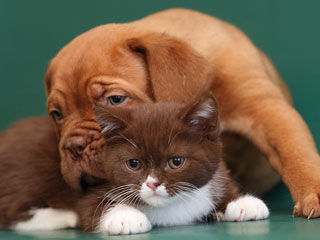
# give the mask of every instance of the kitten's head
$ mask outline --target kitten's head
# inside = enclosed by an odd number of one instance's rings
[[[106,147],[103,157],[103,168],[106,178],[113,188],[109,196],[118,197],[118,202],[126,196],[128,201],[142,200],[146,203],[153,206],[163,205],[175,198],[176,195],[183,191],[191,191],[205,185],[211,180],[219,165],[221,157],[221,145],[219,137],[218,110],[216,101],[212,95],[205,95],[196,102],[187,106],[176,103],[141,104],[131,108],[96,108],[97,119],[102,128],[102,132],[105,137]]]

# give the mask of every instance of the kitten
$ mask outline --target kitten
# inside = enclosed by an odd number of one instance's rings
[[[81,224],[86,231],[104,232],[111,235],[143,233],[151,230],[152,226],[167,226],[191,224],[207,220],[240,221],[266,219],[269,214],[268,207],[259,199],[248,195],[240,196],[236,186],[230,179],[222,159],[222,148],[220,139],[217,103],[211,95],[206,95],[197,102],[188,106],[172,103],[143,104],[132,108],[122,108],[96,109],[97,118],[102,128],[106,144],[100,168],[108,182],[91,190],[79,202],[77,206]]]
[[[71,227],[75,227],[79,218],[73,209],[74,204],[79,197],[77,193],[73,192],[63,179],[60,170],[60,157],[57,151],[58,141],[52,121],[49,117],[35,117],[20,121],[4,132],[0,133],[0,228],[20,230],[47,230]]]
[[[209,95],[202,98],[197,102],[188,106],[172,103],[146,104],[129,108],[119,108],[97,109],[97,117],[103,129],[106,144],[100,168],[94,168],[99,172],[94,176],[104,176],[104,179],[96,179],[91,176],[83,176],[84,195],[74,192],[65,182],[60,172],[60,159],[55,150],[57,140],[49,119],[35,118],[22,121],[0,135],[1,142],[0,149],[0,227],[21,231],[48,230],[81,226],[84,230],[107,233],[111,235],[140,233],[149,231],[154,226],[166,226],[190,224],[207,220],[240,221],[265,219],[269,213],[267,208],[261,200],[248,195],[240,196],[236,187],[229,177],[221,156],[222,148],[219,136],[219,126],[217,105],[213,97]],[[37,132],[37,138],[33,138],[32,132]],[[30,147],[26,148],[27,143]]]

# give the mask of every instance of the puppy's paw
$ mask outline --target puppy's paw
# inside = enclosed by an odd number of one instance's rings
[[[109,211],[102,217],[97,231],[111,235],[134,234],[139,233],[143,233],[151,230],[152,226],[146,216],[141,212],[135,208],[122,204],[120,204],[113,208]]]
[[[228,204],[225,212],[223,217],[223,221],[240,221],[259,220],[267,218],[269,215],[269,211],[267,207],[263,201],[258,198],[249,195],[245,195],[245,196],[239,198],[233,201]]]
[[[47,230],[53,230],[67,228],[72,228],[76,227],[78,221],[78,217],[76,213],[72,211],[67,210],[47,208],[41,209],[34,209],[29,211],[29,213],[32,217],[29,220],[17,223],[10,227],[12,230],[21,231],[26,231]]]
[[[296,202],[296,203],[293,210],[293,215],[304,216],[308,218],[307,219],[320,217],[320,199],[319,201],[320,194],[320,190],[318,194],[314,193],[307,194],[306,196],[300,198],[300,200]]]

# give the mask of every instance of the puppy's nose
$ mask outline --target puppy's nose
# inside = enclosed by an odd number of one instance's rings
[[[79,159],[80,158],[82,153],[86,146],[87,145],[85,139],[83,137],[79,136],[74,136],[68,140],[67,149],[72,153],[74,158],[77,159]]]
[[[157,187],[161,185],[160,183],[156,182],[147,182],[147,186],[153,190],[154,191],[156,191]]]

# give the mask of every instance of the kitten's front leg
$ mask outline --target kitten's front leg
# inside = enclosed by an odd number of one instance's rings
[[[146,232],[150,231],[152,227],[150,223],[145,214],[144,214],[137,209],[133,207],[124,204],[120,204],[112,208],[102,215],[98,228],[98,232],[106,233],[110,235],[133,234]]]
[[[224,213],[219,212],[217,217],[219,221],[236,221],[238,222],[241,221],[260,220],[268,218],[269,214],[269,211],[265,203],[260,199],[256,197],[249,195],[245,195],[241,197],[240,197],[233,201],[229,202]]]

